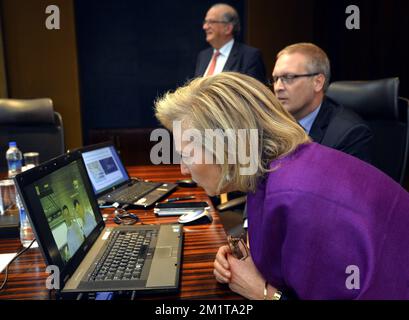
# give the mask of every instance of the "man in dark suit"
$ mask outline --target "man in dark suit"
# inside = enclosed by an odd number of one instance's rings
[[[371,152],[370,147],[372,139],[372,132],[366,123],[354,112],[346,109],[324,95],[329,84],[330,74],[330,64],[326,53],[319,47],[311,43],[298,43],[287,47],[278,53],[272,76],[274,92],[281,103],[293,116],[315,142],[325,145],[352,155],[366,162],[371,162]],[[245,228],[247,228],[247,214],[245,208],[244,212]]]
[[[298,43],[285,48],[278,53],[275,66],[272,74],[274,92],[282,104],[295,118],[315,142],[331,147],[352,155],[367,162],[371,162],[371,154],[370,147],[372,139],[372,132],[366,123],[354,112],[346,109],[324,95],[329,84],[330,74],[330,65],[328,57],[322,49],[312,43]]]
[[[234,37],[240,32],[240,23],[238,14],[234,8],[225,4],[216,4],[209,9],[203,22],[203,28],[206,34],[206,41],[212,46],[199,53],[197,60],[195,72],[195,77],[216,74],[225,71],[234,71],[246,74],[255,78],[265,83],[266,79],[265,69],[260,50],[235,41]]]

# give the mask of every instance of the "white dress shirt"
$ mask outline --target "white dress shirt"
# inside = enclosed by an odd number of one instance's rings
[[[216,62],[215,71],[214,69],[213,75],[215,75],[222,72],[225,65],[229,56],[231,51],[234,44],[234,39],[232,39],[219,49],[220,54],[217,59]],[[206,75],[210,66],[212,58],[208,65],[204,74]],[[216,51],[216,49],[213,49],[213,55]]]

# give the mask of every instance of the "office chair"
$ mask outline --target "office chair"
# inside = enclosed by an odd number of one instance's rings
[[[61,115],[53,110],[53,103],[51,99],[47,98],[31,99],[26,100],[18,99],[0,99],[0,156],[0,168],[3,172],[7,170],[7,163],[5,157],[9,141],[16,141],[18,147],[22,153],[31,152],[39,152],[40,162],[42,162],[65,153],[63,124]]]
[[[227,235],[231,235],[236,237],[240,236],[243,232],[244,213],[246,202],[246,195],[240,192],[232,192],[228,194],[222,194],[219,196],[209,197],[214,207],[216,207],[220,214],[219,217],[224,229]]]
[[[398,97],[399,78],[388,78],[384,79],[371,81],[340,81],[332,83],[325,94],[345,107],[354,111],[358,114],[365,120],[372,130],[374,136],[372,144],[372,164],[402,185],[404,180],[408,153],[409,139],[409,125],[408,100]]]

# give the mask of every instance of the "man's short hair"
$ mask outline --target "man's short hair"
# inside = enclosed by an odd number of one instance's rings
[[[240,24],[240,20],[239,16],[237,12],[234,8],[227,4],[223,3],[217,3],[210,8],[213,8],[218,6],[222,6],[230,8],[222,15],[223,22],[224,21],[230,23],[233,25],[233,33],[234,37],[237,37],[240,33],[241,28]]]
[[[316,45],[312,43],[297,43],[288,46],[281,50],[277,55],[276,59],[278,59],[281,55],[299,53],[307,57],[307,63],[306,68],[308,73],[315,73],[317,72],[322,74],[325,76],[324,91],[328,88],[330,80],[330,63],[329,59],[327,55],[321,48]]]

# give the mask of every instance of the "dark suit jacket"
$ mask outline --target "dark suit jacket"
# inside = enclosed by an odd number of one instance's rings
[[[242,73],[253,77],[266,84],[266,76],[265,67],[260,50],[235,41],[229,56],[223,69],[223,71],[233,71]],[[200,52],[197,59],[195,73],[195,77],[203,76],[210,61],[213,54],[213,48],[210,47]]]
[[[371,146],[373,135],[368,125],[354,112],[345,108],[326,96],[323,101],[319,112],[310,130],[310,137],[316,142],[344,152],[352,155],[371,164]]]

